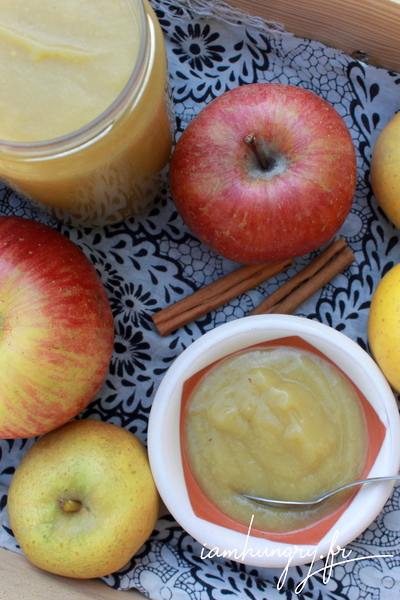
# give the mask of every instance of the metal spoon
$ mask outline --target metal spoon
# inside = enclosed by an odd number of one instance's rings
[[[400,480],[400,475],[395,476],[377,477],[355,481],[332,491],[331,491],[316,499],[311,501],[296,501],[276,500],[263,498],[247,494],[239,494],[243,497],[262,505],[272,507],[284,509],[304,509],[316,506],[317,505],[333,495],[344,490],[354,486],[369,483],[387,481]]]

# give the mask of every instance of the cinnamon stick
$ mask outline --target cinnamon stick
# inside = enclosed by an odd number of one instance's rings
[[[241,294],[251,289],[289,267],[291,263],[290,259],[273,263],[267,263],[255,265],[246,265],[234,271],[207,285],[179,301],[153,314],[152,319],[160,334],[164,336],[192,321],[197,319]]]
[[[294,276],[269,296],[259,305],[249,313],[249,315],[264,314],[290,314],[306,300],[325,285],[338,274],[354,262],[355,258],[353,252],[346,244],[345,239],[341,238],[331,244],[312,261]]]

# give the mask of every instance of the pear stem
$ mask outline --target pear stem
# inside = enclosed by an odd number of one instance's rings
[[[59,502],[60,509],[61,509],[66,512],[78,512],[80,509],[82,505],[80,501],[74,500],[66,500],[60,499]]]
[[[254,132],[252,132],[245,136],[244,140],[250,147],[258,160],[260,165],[263,170],[269,170],[270,166],[269,161],[265,158],[260,149],[256,135]]]

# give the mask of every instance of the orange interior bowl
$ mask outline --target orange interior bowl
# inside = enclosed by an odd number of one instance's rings
[[[183,385],[180,418],[180,439],[183,471],[191,505],[197,517],[240,533],[248,533],[249,528],[231,518],[214,505],[203,492],[192,473],[185,449],[184,438],[184,426],[188,404],[193,393],[203,378],[219,363],[235,353],[233,353],[216,361],[197,372],[185,381]],[[367,450],[364,468],[361,474],[361,478],[366,478],[377,458],[385,437],[386,429],[376,412],[364,395],[345,373],[331,360],[320,351],[298,336],[289,336],[276,340],[272,340],[251,346],[239,351],[262,348],[282,346],[294,348],[309,352],[322,358],[334,366],[354,389],[359,400],[364,414],[367,432]],[[271,531],[251,528],[251,536],[292,544],[303,544],[316,545],[330,531],[352,501],[357,492],[356,487],[354,493],[331,513],[321,518],[316,522],[306,525],[295,531],[278,533]]]

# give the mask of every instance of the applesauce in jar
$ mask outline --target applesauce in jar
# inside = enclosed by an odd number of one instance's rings
[[[360,477],[363,471],[367,455],[367,429],[365,416],[355,388],[333,364],[316,354],[289,346],[277,346],[239,352],[219,362],[202,377],[189,398],[183,424],[182,441],[187,462],[194,478],[205,496],[223,513],[238,523],[248,526],[254,516],[253,527],[264,531],[281,532],[294,531],[321,519],[339,507],[348,495],[338,494],[316,508],[294,511],[263,507],[241,497],[240,493],[285,500],[310,500]]]
[[[154,198],[166,179],[165,171],[172,148],[172,102],[164,37],[156,15],[148,0],[32,0],[0,0],[0,78],[3,83],[0,89],[0,179],[12,189],[60,220],[73,225],[106,226],[139,214]]]

